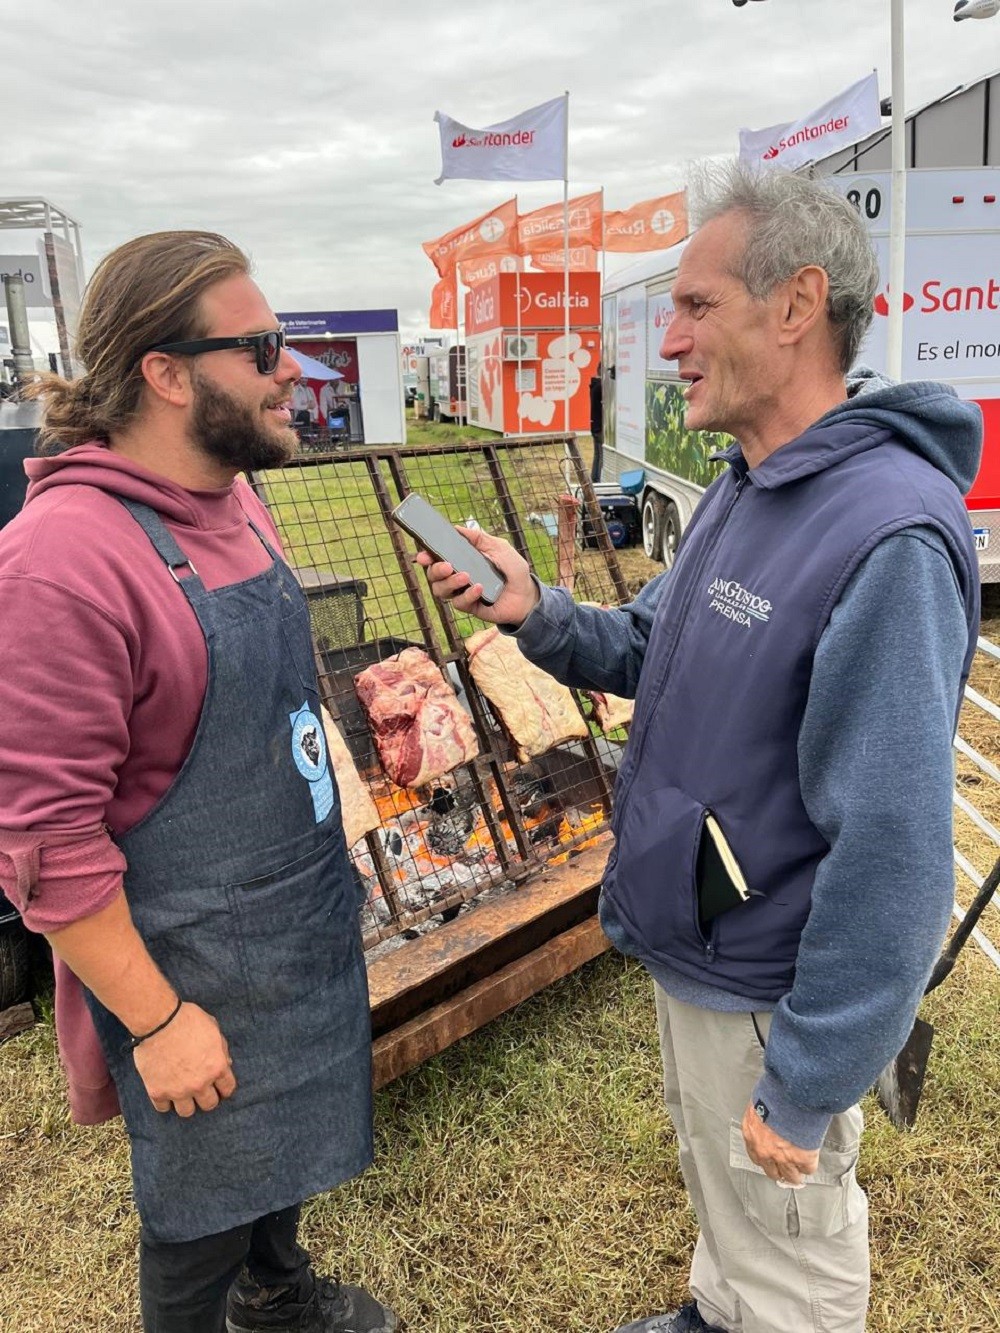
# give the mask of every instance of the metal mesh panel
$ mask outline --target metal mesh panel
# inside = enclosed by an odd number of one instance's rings
[[[321,697],[333,716],[378,810],[379,825],[352,847],[352,860],[364,890],[366,948],[432,916],[452,914],[465,900],[524,878],[606,834],[613,780],[626,734],[601,732],[588,699],[577,697],[586,735],[524,762],[498,713],[473,682],[462,641],[483,625],[434,601],[414,560],[415,544],[388,516],[407,493],[417,490],[456,524],[472,519],[489,531],[506,537],[527,558],[541,581],[568,585],[579,600],[614,605],[628,596],[591,484],[572,436],[541,439],[481,441],[421,448],[370,448],[321,459],[302,457],[279,473],[260,474],[251,480],[277,522],[287,558],[310,596]],[[418,789],[397,788],[386,776],[354,685],[357,673],[411,645],[423,648],[450,683],[473,721],[479,756]],[[589,537],[584,547],[578,539],[585,523]]]
[[[313,634],[317,648],[323,651],[350,647],[361,642],[364,637],[364,603],[367,587],[363,581],[336,575],[332,571],[297,569],[295,574],[307,597]]]

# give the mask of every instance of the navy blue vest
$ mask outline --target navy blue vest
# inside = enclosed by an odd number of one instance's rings
[[[941,534],[951,553],[971,627],[965,675],[974,653],[978,586],[970,521],[958,490],[945,475],[882,428],[845,423],[784,446],[780,468],[748,470],[737,448],[726,452],[731,466],[707,491],[689,527],[661,598],[644,659],[629,747],[618,777],[614,813],[616,844],[605,875],[601,917],[619,924],[637,956],[741,996],[774,1002],[791,989],[800,934],[807,918],[816,867],[829,848],[802,806],[796,747],[817,645],[837,601],[858,565],[880,540],[908,526],[928,526]],[[695,892],[695,858],[708,811],[719,821],[754,897],[701,928]]]

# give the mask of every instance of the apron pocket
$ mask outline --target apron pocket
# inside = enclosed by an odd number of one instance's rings
[[[802,1189],[784,1188],[773,1181],[748,1157],[739,1121],[730,1121],[730,1170],[746,1217],[768,1235],[807,1239],[834,1236],[864,1216],[868,1202],[855,1177],[855,1168],[858,1156],[857,1145],[840,1148],[821,1148],[818,1168]]]
[[[349,867],[340,830],[314,851],[270,873],[227,887],[249,1008],[257,1017],[304,1002],[355,963],[361,946],[359,922]]]

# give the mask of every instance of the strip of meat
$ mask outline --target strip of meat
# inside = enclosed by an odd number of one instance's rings
[[[606,734],[630,723],[632,719],[634,708],[634,700],[626,699],[616,695],[593,690],[583,691],[593,703],[598,724]]]
[[[571,691],[525,658],[513,638],[504,635],[494,626],[475,633],[466,640],[464,645],[470,661],[470,670],[478,686],[496,710],[517,747],[522,762],[541,754],[563,742],[584,737],[589,733]]]
[[[367,668],[355,677],[355,690],[367,717],[383,769],[392,782],[401,787],[420,787],[474,758],[479,750],[472,723],[451,687],[428,655],[419,648],[409,648]]]
[[[321,706],[321,717],[329,755],[329,760],[335,776],[340,797],[346,841],[349,848],[380,824],[380,817],[367,785],[358,773],[349,749],[332,717],[326,709]]]

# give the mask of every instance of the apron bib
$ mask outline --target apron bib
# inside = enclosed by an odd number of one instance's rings
[[[137,929],[151,955],[183,1000],[195,1002],[216,1018],[228,1042],[238,1087],[231,1098],[188,1119],[155,1111],[123,1045],[129,1033],[91,994],[87,998],[114,1078],[131,1142],[134,1200],[147,1233],[160,1242],[186,1241],[224,1231],[336,1187],[365,1168],[373,1158],[370,1015],[356,888],[322,727],[307,604],[290,571],[251,522],[273,561],[269,569],[243,582],[208,592],[158,515],[147,506],[121,500],[151,540],[199,620],[209,653],[206,695],[191,751],[169,790],[145,817],[118,840],[128,862],[124,891]]]

